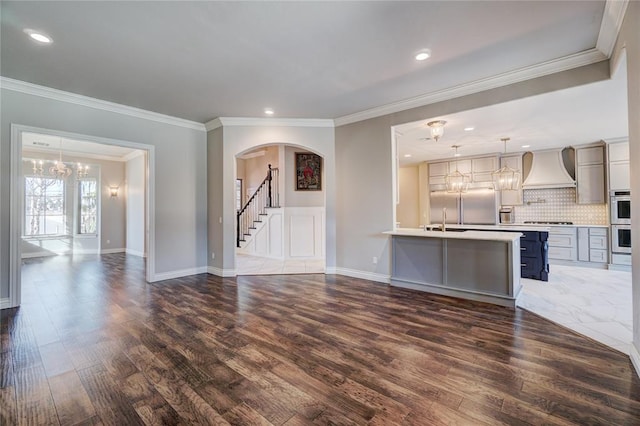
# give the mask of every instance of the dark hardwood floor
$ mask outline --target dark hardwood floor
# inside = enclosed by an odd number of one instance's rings
[[[387,425],[577,424],[640,425],[640,383],[627,356],[520,309],[514,310],[411,291],[347,277],[316,275],[243,277],[226,279],[205,275],[145,284],[142,259],[119,255],[59,257],[27,261],[23,269],[23,305],[19,309],[5,310],[1,313],[0,394],[1,410],[0,424],[96,424],[111,425],[162,424],[341,425],[364,424]]]

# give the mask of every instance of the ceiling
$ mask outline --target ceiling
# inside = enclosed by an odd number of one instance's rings
[[[266,106],[274,109],[276,117],[333,119],[594,49],[597,45],[605,1],[519,1],[476,1],[264,2],[179,2],[1,1],[0,74],[6,77],[203,123],[217,117],[259,117]],[[27,28],[43,31],[55,41],[47,47],[31,41],[23,31]],[[432,58],[422,62],[414,60],[415,53],[426,47],[432,50]]]
[[[625,57],[623,57],[612,79],[472,110],[430,118],[416,122],[395,126],[400,165],[404,166],[435,159],[453,158],[455,152],[451,145],[459,145],[458,152],[461,156],[469,156],[504,152],[504,143],[500,139],[508,136],[507,149],[510,153],[564,147],[620,139],[628,136],[627,80]],[[446,120],[445,132],[438,142],[430,139],[430,131],[426,123],[434,120]],[[465,127],[473,127],[473,131],[464,131]]]
[[[124,161],[141,152],[139,150],[118,146],[64,138],[57,136],[27,132],[22,132],[22,143],[23,151],[36,152],[53,152],[57,153],[61,151],[66,155],[88,158],[102,159],[114,161]]]

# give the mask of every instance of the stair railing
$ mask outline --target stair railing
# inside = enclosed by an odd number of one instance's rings
[[[266,216],[266,208],[279,207],[279,168],[272,168],[269,163],[267,174],[265,178],[243,207],[237,211],[236,236],[237,247],[241,247],[241,242],[245,241],[245,237],[251,235],[251,230],[256,228],[256,224],[262,222],[263,216]]]

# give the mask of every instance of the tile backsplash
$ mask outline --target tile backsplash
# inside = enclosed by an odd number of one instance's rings
[[[608,225],[608,209],[607,204],[576,204],[576,188],[558,188],[556,189],[534,189],[524,190],[524,204],[521,206],[515,206],[514,210],[515,214],[515,221],[519,223],[526,221],[570,221],[576,224]]]

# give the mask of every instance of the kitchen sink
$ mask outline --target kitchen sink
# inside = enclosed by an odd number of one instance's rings
[[[443,232],[464,232],[467,230],[462,229],[452,228],[445,228],[447,229]],[[427,227],[427,229],[425,230],[432,231],[438,231],[442,232],[442,228],[440,227]]]

